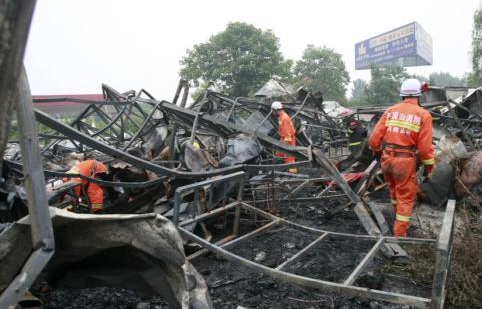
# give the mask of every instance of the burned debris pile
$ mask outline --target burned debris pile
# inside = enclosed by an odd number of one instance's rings
[[[425,308],[443,308],[454,226],[455,200],[465,195],[478,199],[481,193],[482,147],[482,89],[432,88],[424,96],[423,106],[434,116],[434,142],[437,148],[437,167],[431,180],[423,178],[419,199],[437,207],[442,216],[436,237],[395,238],[390,235],[392,217],[382,205],[384,183],[378,163],[368,148],[367,138],[384,107],[347,109],[336,102],[324,102],[322,92],[309,92],[302,88],[295,91],[287,85],[272,80],[258,91],[255,98],[234,98],[209,89],[191,105],[186,107],[189,88],[186,82],[181,81],[172,102],[157,100],[145,90],[121,92],[102,84],[103,101],[94,101],[63,98],[33,100],[37,104],[69,100],[83,105],[75,119],[57,119],[35,108],[34,113],[38,128],[38,144],[42,167],[35,172],[43,177],[55,243],[47,268],[39,274],[36,286],[44,284],[52,289],[114,287],[161,297],[171,308],[230,308],[245,307],[275,308],[276,298],[285,297],[282,308],[308,308],[315,297],[323,308],[332,308],[337,300],[349,307],[365,299],[380,305],[390,303]],[[3,158],[0,217],[4,247],[1,257],[3,266],[1,284],[5,295],[32,249],[30,231],[32,225],[26,164],[30,155],[21,143],[24,124],[13,125]],[[408,283],[399,283],[400,289],[392,289],[377,277],[377,265],[407,257],[406,246],[420,246],[433,251],[433,280],[422,288],[408,288]],[[278,122],[270,107],[274,99],[281,100],[296,129],[296,145],[289,145],[279,141]],[[265,289],[270,296],[262,301],[256,289]],[[295,163],[285,163],[284,156],[294,156]],[[49,301],[40,287],[36,296]],[[12,245],[20,242],[26,245],[19,248]]]

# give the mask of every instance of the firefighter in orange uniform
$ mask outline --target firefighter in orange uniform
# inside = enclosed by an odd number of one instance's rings
[[[86,193],[90,204],[92,213],[98,213],[103,211],[104,198],[104,194],[103,190],[100,186],[96,184],[80,178],[72,178],[72,180],[77,182],[82,183],[82,186]],[[79,174],[91,178],[95,178],[97,174],[102,173],[107,171],[106,167],[103,163],[98,161],[94,159],[88,159],[78,163],[72,168],[67,173],[74,174]],[[77,186],[75,189],[75,193],[77,197],[81,197],[81,187]]]
[[[375,152],[381,153],[381,166],[384,177],[389,187],[391,202],[396,214],[396,218],[394,226],[394,237],[406,237],[413,206],[416,198],[417,189],[416,170],[416,150],[424,167],[424,175],[430,178],[434,165],[434,151],[432,143],[432,118],[429,112],[422,108],[419,104],[422,88],[421,83],[416,79],[407,79],[402,83],[400,93],[403,101],[389,108],[385,111],[375,127],[369,141],[370,148]]]
[[[280,137],[280,141],[286,144],[296,146],[296,140],[295,136],[296,132],[291,119],[289,115],[284,111],[281,102],[276,101],[271,104],[272,109],[276,114],[278,118],[278,133]],[[280,152],[277,152],[276,155],[284,158],[284,163],[286,164],[291,163],[295,163],[295,158],[284,154]],[[297,173],[297,168],[290,168],[289,171],[291,173]]]

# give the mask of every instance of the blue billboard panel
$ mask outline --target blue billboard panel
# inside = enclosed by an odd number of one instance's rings
[[[409,66],[432,65],[432,40],[430,36],[417,22],[414,22],[361,42],[355,44],[355,69],[358,70],[368,69],[372,63],[379,64],[396,64],[404,67]]]

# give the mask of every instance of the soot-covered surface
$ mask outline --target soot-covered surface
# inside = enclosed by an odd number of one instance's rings
[[[311,242],[316,239],[316,235],[311,234],[283,226],[277,226],[251,240],[239,243],[232,249],[230,251],[240,256],[249,260],[256,261],[263,265],[274,268],[288,259]]]
[[[347,278],[375,243],[374,241],[370,240],[356,239],[345,237],[330,235],[317,244],[303,257],[291,265],[287,270],[292,273],[303,276],[332,282],[341,283]]]
[[[407,309],[411,307],[347,297],[304,288],[276,280],[238,264],[208,253],[190,261],[206,280],[215,309],[236,309],[240,306],[250,309],[313,309],[324,308],[355,309],[360,308]],[[296,274],[323,280],[343,282],[373,245],[374,241],[347,238],[338,236],[329,236],[309,250],[307,254],[283,270]],[[44,301],[45,308],[119,308],[160,309],[169,308],[167,304],[160,299],[152,296],[141,296],[130,291],[111,288],[100,288],[69,291],[50,288],[42,293],[41,287],[33,290],[34,294]],[[250,260],[274,268],[316,239],[317,235],[292,229],[281,224],[273,227],[257,237],[239,243],[228,250]],[[332,216],[327,216],[328,210],[343,202],[327,201],[315,203],[306,203],[276,208],[276,215],[297,223],[324,230],[360,234],[366,234],[353,211],[349,209]],[[424,297],[430,297],[430,282],[411,278],[417,269],[398,268],[379,254],[355,283],[358,286],[375,288],[393,292],[411,294]],[[223,230],[219,230],[219,222],[224,222],[221,218],[206,225],[214,236],[213,241],[232,232],[231,222],[227,222]],[[241,235],[260,227],[260,223],[253,224],[253,217],[245,214],[241,221]]]
[[[32,289],[32,293],[42,301],[45,309],[135,309],[166,309],[170,308],[167,303],[158,297],[140,295],[128,290],[108,287],[90,288],[77,290],[57,289],[53,287],[49,287],[45,284],[36,284]]]
[[[347,297],[339,295],[310,290],[277,280],[211,254],[205,254],[191,261],[207,282],[215,309],[235,309],[239,306],[251,309],[329,308],[352,309],[360,308],[409,309],[410,306],[393,304]],[[374,244],[373,240],[354,239],[341,236],[328,236],[312,248],[304,256],[283,270],[299,275],[334,282],[343,282]],[[245,258],[273,268],[277,266],[314,240],[318,236],[281,226],[277,226],[251,240],[237,244],[231,251]],[[415,269],[410,269],[411,273],[403,267],[393,266],[391,261],[378,254],[354,284],[358,286],[430,298],[431,282],[425,278],[412,278]],[[324,230],[358,234],[366,234],[353,211],[347,210],[332,216],[327,216],[328,209],[338,205],[334,200],[326,203],[306,203],[277,209],[277,215],[291,221]]]

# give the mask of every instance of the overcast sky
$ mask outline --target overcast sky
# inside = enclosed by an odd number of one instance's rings
[[[416,20],[431,36],[433,41],[433,66],[409,68],[409,72],[428,76],[432,72],[448,72],[459,77],[471,70],[470,59],[471,34],[474,12],[482,0],[408,0],[398,1],[376,0],[295,1],[253,0],[186,0],[182,1],[116,0],[38,0],[30,33],[25,62],[33,94],[81,94],[101,92],[101,84],[105,83],[120,91],[146,89],[158,99],[172,100],[179,78],[179,61],[189,47],[206,41],[213,35],[224,30],[228,22],[235,21],[246,22],[265,30],[270,28],[280,40],[281,50],[286,58],[298,60],[307,44],[330,47],[342,55],[352,80],[359,78],[369,79],[369,71],[354,71],[354,44]]]

